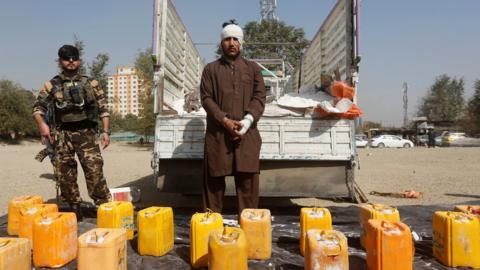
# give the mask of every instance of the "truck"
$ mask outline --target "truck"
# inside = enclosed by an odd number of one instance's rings
[[[198,194],[202,191],[204,137],[206,126],[205,115],[187,114],[179,114],[175,107],[175,103],[184,98],[186,93],[199,85],[202,71],[205,64],[171,0],[154,0],[153,35],[154,83],[155,139],[151,165],[157,189],[161,192],[170,192],[186,194]],[[260,196],[341,198],[356,202],[364,201],[364,196],[355,181],[355,172],[358,158],[355,145],[355,121],[346,119],[318,119],[305,114],[298,116],[280,116],[262,117],[257,126],[263,141],[260,156]],[[358,55],[358,0],[338,0],[303,54],[300,67],[294,71],[287,81],[283,75],[280,86],[290,85],[295,90],[305,85],[319,84],[321,74],[331,74],[336,70],[344,77],[352,80],[352,71],[358,76],[356,62]],[[235,193],[234,182],[227,177],[226,195]],[[263,67],[260,60],[258,65]]]

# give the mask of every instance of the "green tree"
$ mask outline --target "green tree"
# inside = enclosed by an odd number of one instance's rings
[[[308,43],[303,28],[297,28],[287,25],[284,21],[268,20],[262,20],[261,22],[253,21],[249,22],[243,27],[245,44],[244,45],[243,55],[247,58],[279,58],[284,59],[289,62],[294,66],[298,64],[300,60],[302,50],[307,47]],[[255,44],[257,43],[286,43],[284,44]],[[220,47],[217,51],[217,55],[221,55],[221,50]]]
[[[461,117],[464,110],[465,103],[464,96],[464,82],[463,78],[458,79],[456,78],[451,79],[448,75],[444,74],[438,77],[437,77],[434,83],[423,98],[418,109],[418,116],[426,116],[429,120],[438,121],[456,121]]]
[[[140,116],[138,121],[137,130],[138,133],[146,136],[150,136],[154,134],[155,124],[155,117],[153,105],[154,103],[153,87],[154,87],[153,77],[154,73],[152,57],[152,52],[151,48],[148,48],[143,51],[140,51],[137,55],[135,61],[135,66],[138,77],[142,84],[141,102],[142,108],[140,111]]]
[[[81,40],[75,35],[74,38],[74,45],[79,51],[80,59],[82,59],[81,65],[79,69],[79,74],[87,74],[87,70],[89,76],[94,79],[98,81],[101,88],[105,90],[107,89],[108,74],[105,69],[108,66],[109,56],[107,53],[100,53],[94,58],[90,64],[83,61],[84,54],[85,48],[85,43]]]
[[[108,74],[106,70],[105,70],[107,65],[108,65],[109,58],[108,54],[104,53],[99,53],[96,57],[92,62],[91,64],[88,64],[89,76],[93,79],[97,80],[99,82],[99,86],[106,92],[107,90],[108,78]]]
[[[32,92],[26,90],[18,84],[8,80],[0,80],[0,135],[5,136],[9,136],[12,138],[18,138],[15,136],[19,134],[32,135],[35,133],[36,129],[31,117],[31,109],[35,100],[35,98]]]
[[[469,133],[477,135],[480,134],[480,79],[477,79],[474,84],[474,94],[470,99],[467,106],[466,113],[466,117],[467,131],[469,131]]]
[[[79,55],[82,60],[81,64],[79,68],[79,73],[82,74],[87,74],[86,70],[85,63],[83,60],[84,52],[85,45],[83,41],[79,39],[75,34],[74,36],[74,45],[79,51]]]

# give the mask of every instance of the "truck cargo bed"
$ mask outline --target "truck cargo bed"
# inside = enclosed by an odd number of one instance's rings
[[[347,197],[355,200],[353,191],[354,179],[354,168],[355,147],[353,143],[353,123],[349,120],[322,120],[300,117],[278,117],[270,118],[264,117],[257,124],[263,141],[260,156],[261,161],[260,188],[261,196],[283,196],[338,197]],[[154,151],[154,163],[157,188],[164,192],[178,192],[186,194],[197,194],[201,191],[203,170],[202,168],[205,130],[205,118],[200,116],[183,117],[175,116],[157,116],[156,133]],[[234,183],[227,178],[227,195],[235,194]]]

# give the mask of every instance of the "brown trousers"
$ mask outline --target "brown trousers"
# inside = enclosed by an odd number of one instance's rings
[[[249,173],[235,172],[234,174],[236,192],[238,201],[238,210],[239,216],[244,208],[258,208],[259,200],[259,173]],[[203,195],[204,208],[208,208],[216,212],[221,213],[223,209],[223,202],[226,185],[225,180],[225,176],[217,177],[213,177],[209,175],[207,166],[204,166],[204,172]]]

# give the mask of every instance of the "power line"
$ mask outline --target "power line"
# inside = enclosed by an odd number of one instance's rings
[[[404,112],[403,126],[406,127],[408,123],[408,86],[406,82],[404,82],[403,85],[403,114]]]

